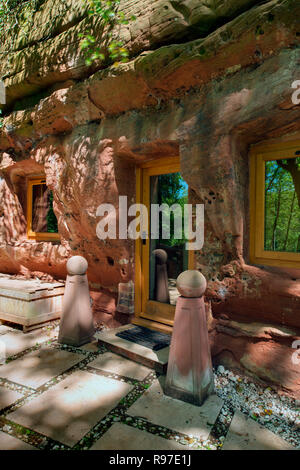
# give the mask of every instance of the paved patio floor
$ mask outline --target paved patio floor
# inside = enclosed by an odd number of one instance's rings
[[[262,449],[277,450],[294,449],[289,443],[238,411],[232,410],[228,414],[228,404],[214,394],[200,407],[178,401],[163,394],[164,377],[150,369],[106,350],[104,346],[98,347],[95,342],[80,348],[57,344],[57,328],[41,330],[26,334],[19,330],[4,325],[0,329],[0,343],[2,354],[6,351],[6,356],[0,367],[0,450],[48,449],[109,450],[166,450],[243,449],[251,450]]]

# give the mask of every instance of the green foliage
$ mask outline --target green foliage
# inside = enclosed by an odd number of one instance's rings
[[[124,12],[119,11],[120,0],[87,0],[89,5],[88,16],[96,20],[100,19],[102,30],[101,28],[100,40],[96,39],[96,37],[89,32],[87,32],[78,36],[82,38],[81,45],[81,49],[84,51],[86,64],[89,65],[98,60],[104,62],[108,62],[112,61],[116,64],[120,62],[127,62],[129,54],[122,41],[113,38],[112,30],[117,25],[125,25],[129,23],[129,21],[125,16]],[[134,20],[136,19],[133,15],[130,19]]]
[[[12,16],[12,12],[13,12],[16,6],[17,5],[12,4],[12,2],[7,0],[0,0],[0,36],[5,31],[7,24],[10,20]]]
[[[40,0],[0,0],[0,40],[6,38],[8,33],[17,33],[19,29],[21,24],[27,23],[32,21],[33,14],[31,13],[37,10],[40,4]]]
[[[47,214],[47,232],[50,233],[58,233],[58,226],[57,219],[54,212],[53,207],[53,194],[51,190],[49,193],[49,208]]]
[[[284,166],[288,164],[286,160],[280,160],[280,162],[274,160],[266,162],[265,191],[265,249],[270,251],[293,252],[300,252],[300,210],[297,193],[291,173]],[[294,159],[294,165],[300,176],[300,156]]]
[[[171,174],[158,175],[158,182],[157,201],[154,202],[160,205],[165,204],[171,206],[174,204],[180,204],[182,211],[182,215],[184,212],[184,204],[188,204],[188,197],[187,186],[179,173],[169,173]],[[171,235],[170,239],[163,239],[160,234],[160,243],[169,246],[175,246],[182,245],[186,243],[184,232],[181,239],[175,239],[174,236],[173,230],[171,230]],[[175,213],[171,212],[171,227],[175,226],[174,225],[174,214]],[[160,227],[162,227],[162,217],[160,214]]]
[[[132,15],[128,20],[123,12],[119,10],[120,0],[83,0],[87,7],[88,15],[91,19],[93,25],[100,20],[100,29],[97,28],[97,38],[88,30],[78,36],[82,38],[81,44],[81,48],[84,52],[87,65],[91,65],[94,61],[111,62],[115,63],[122,62],[127,62],[129,54],[122,41],[113,37],[113,29],[117,26],[129,24],[129,20],[137,19]],[[9,33],[13,41],[20,29],[30,31],[30,25],[33,20],[34,13],[39,7],[42,0],[0,0],[0,40],[4,41]],[[9,46],[11,50],[11,40]]]
[[[143,389],[148,389],[150,386],[150,384],[141,384],[141,387],[145,388]]]

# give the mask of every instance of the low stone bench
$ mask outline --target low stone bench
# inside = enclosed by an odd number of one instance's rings
[[[13,278],[12,276],[0,275],[0,324],[2,320],[23,325],[23,331],[26,332],[43,325],[48,321],[59,318],[62,311],[62,302],[64,291],[64,284],[57,282],[50,283],[37,280],[25,280]]]

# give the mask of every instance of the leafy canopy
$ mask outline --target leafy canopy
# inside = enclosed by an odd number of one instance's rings
[[[81,44],[81,48],[85,53],[85,60],[87,65],[91,65],[95,61],[99,60],[105,62],[113,61],[115,65],[121,62],[127,62],[129,54],[122,41],[113,37],[113,31],[114,27],[128,24],[130,22],[125,16],[124,12],[119,10],[120,0],[87,0],[89,5],[88,13],[89,17],[96,20],[100,19],[101,26],[99,35],[100,40],[93,35],[89,30],[79,35],[82,39]],[[135,20],[136,16],[131,16],[130,20]]]

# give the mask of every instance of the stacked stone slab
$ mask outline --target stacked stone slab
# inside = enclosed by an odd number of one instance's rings
[[[60,282],[43,282],[33,279],[29,280],[15,279],[13,276],[3,275],[0,278],[0,321],[3,320],[23,325],[23,331],[25,332],[43,325],[49,321],[60,317],[62,310],[62,302],[64,291],[64,284]]]

